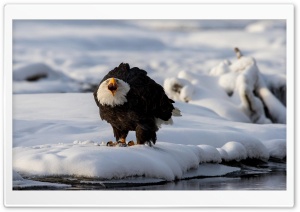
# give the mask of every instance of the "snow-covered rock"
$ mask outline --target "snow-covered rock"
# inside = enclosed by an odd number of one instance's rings
[[[52,69],[47,65],[43,63],[32,63],[34,64],[30,64],[23,67],[20,67],[14,70],[13,75],[13,80],[16,81],[37,81],[42,79],[55,80],[60,79],[58,78],[63,77],[62,73],[60,72],[55,71]]]
[[[169,97],[170,98],[176,101],[177,100],[185,102],[189,102],[192,98],[193,96],[194,90],[193,86],[188,80],[179,78],[171,77],[173,78],[167,78],[164,82],[164,88],[166,92]]]
[[[33,63],[31,64],[22,66],[14,69],[13,74],[13,87],[14,93],[34,93],[69,92],[77,92],[81,90],[78,82],[76,82],[71,78],[60,71],[53,70],[50,66],[43,63]]]

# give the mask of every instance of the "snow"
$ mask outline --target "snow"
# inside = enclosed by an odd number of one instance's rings
[[[30,94],[14,95],[14,103],[22,102],[22,106],[15,110],[14,117],[14,133],[13,166],[15,170],[22,174],[43,176],[62,175],[71,175],[93,177],[104,179],[117,179],[135,176],[144,176],[149,178],[160,179],[167,181],[184,178],[184,175],[190,171],[197,169],[198,165],[204,163],[219,163],[223,160],[228,161],[252,158],[268,160],[269,156],[282,159],[285,155],[285,138],[286,130],[285,125],[262,125],[246,123],[233,122],[222,118],[203,107],[182,103],[176,103],[177,107],[181,109],[182,117],[174,117],[174,124],[161,127],[158,133],[158,143],[153,147],[146,146],[120,147],[105,147],[106,141],[113,140],[112,128],[105,122],[100,120],[98,111],[91,92],[83,94]],[[62,115],[57,112],[63,108],[70,108]],[[129,133],[128,140],[135,140],[134,133]],[[36,111],[35,105],[38,105],[38,111]],[[252,131],[256,131],[255,138]],[[79,103],[74,107],[75,102]]]
[[[139,145],[128,148],[113,148],[105,146],[99,146],[92,143],[83,142],[79,144],[68,144],[44,145],[29,147],[16,147],[13,152],[14,156],[14,169],[21,173],[29,173],[40,176],[47,175],[72,175],[90,177],[95,177],[108,180],[113,179],[119,179],[137,176],[144,176],[147,178],[161,179],[169,181],[186,177],[184,174],[193,169],[198,169],[199,163],[210,162],[221,162],[221,156],[215,148],[208,146],[197,148],[196,146],[182,145],[161,142],[153,148],[145,145]],[[228,167],[226,172],[223,168],[224,173],[240,169]],[[217,175],[211,171],[211,175]]]
[[[31,180],[27,180],[22,177],[19,173],[13,170],[13,185],[14,189],[35,188],[41,187],[56,188],[56,189],[61,188],[66,188],[71,187],[70,185],[58,183],[52,183],[42,182]]]
[[[257,159],[265,161],[271,158],[286,159],[286,116],[285,23],[281,21],[262,21],[254,20],[234,21],[230,20],[174,21],[108,21],[31,21],[14,21],[13,102],[13,159],[14,187],[32,185],[24,176],[58,176],[63,175],[93,177],[98,179],[102,183],[137,182],[157,182],[201,176],[221,176],[240,169],[219,164],[223,161],[240,161],[244,159]],[[111,126],[100,119],[97,107],[91,92],[107,72],[123,62],[127,62],[132,67],[136,66],[147,71],[149,76],[162,85],[169,97],[176,101],[175,106],[180,109],[182,116],[173,118],[173,125],[162,125],[157,134],[158,140],[155,146],[105,147],[107,141],[114,140]],[[233,50],[237,45],[244,55],[238,59]],[[135,134],[130,131],[127,140],[135,140]],[[34,184],[34,186],[57,186],[53,185]],[[265,105],[268,109],[268,115],[264,109]],[[35,32],[28,35],[28,31]]]
[[[253,123],[267,124],[272,122],[277,123],[286,123],[286,79],[280,75],[273,75],[272,77],[268,77],[260,72],[255,59],[250,57],[244,57],[239,51],[237,54],[238,60],[232,63],[227,60],[223,61],[217,66],[211,69],[210,75],[215,76],[219,76],[219,84],[226,92],[229,96],[233,96],[231,101],[240,104],[239,109],[247,115]]]
[[[265,145],[269,152],[270,157],[279,158],[277,159],[282,159],[286,157],[286,153],[285,155],[286,149],[286,143],[284,139],[276,139],[272,140],[264,141],[263,144]]]
[[[231,142],[227,142],[222,148],[218,148],[218,150],[220,153],[222,157],[225,161],[230,161],[234,160],[239,161],[247,158],[247,151],[245,147],[245,146],[240,143],[232,141]]]
[[[247,31],[250,32],[255,33],[264,32],[268,30],[281,29],[285,29],[285,21],[279,21],[275,22],[270,20],[266,20],[262,21],[257,21],[253,23],[248,25],[246,28]]]

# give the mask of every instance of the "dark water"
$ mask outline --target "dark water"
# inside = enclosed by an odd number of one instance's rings
[[[204,178],[200,179],[196,179],[182,180],[174,182],[169,182],[162,185],[152,185],[135,187],[117,188],[114,189],[118,190],[286,190],[286,172],[277,172],[269,174],[261,174],[245,177],[238,178],[224,177]]]
[[[35,187],[37,186],[22,188],[14,188],[14,190],[286,190],[286,163],[278,162],[270,162],[257,165],[257,160],[255,165],[247,163],[237,165],[242,169],[239,171],[230,173],[223,176],[215,177],[201,177],[189,179],[172,181],[170,182],[155,182],[145,183],[145,179],[141,177],[134,178],[133,181],[123,182],[125,181],[103,181],[92,178],[73,177],[69,176],[35,177],[30,177],[26,179],[37,181],[54,183],[65,184],[69,185],[69,187],[60,188],[53,186],[45,186]],[[143,183],[137,183],[140,179],[144,179]]]

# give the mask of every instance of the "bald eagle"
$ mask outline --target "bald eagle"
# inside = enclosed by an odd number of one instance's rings
[[[163,87],[147,76],[147,72],[136,67],[132,68],[126,63],[121,63],[120,65],[109,72],[100,82],[98,86],[93,93],[95,101],[99,109],[100,116],[102,120],[106,120],[112,126],[114,135],[116,142],[108,142],[107,146],[113,146],[119,143],[126,145],[126,138],[130,130],[131,131],[136,131],[136,144],[147,144],[151,145],[156,143],[157,138],[156,134],[161,124],[173,124],[171,116],[181,116],[180,110],[173,106],[174,101],[165,94]],[[134,145],[133,140],[127,144],[130,145]]]

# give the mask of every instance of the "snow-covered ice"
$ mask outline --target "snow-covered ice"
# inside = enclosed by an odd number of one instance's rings
[[[59,189],[71,187],[71,185],[64,184],[58,183],[54,183],[42,182],[31,180],[24,179],[18,172],[14,171],[13,172],[13,183],[14,189],[34,188],[40,188],[38,187],[47,188],[54,188]]]
[[[14,21],[13,90],[13,153],[14,187],[19,188],[34,183],[23,178],[25,176],[49,176],[70,175],[94,177],[103,182],[131,182],[142,178],[144,183],[175,180],[198,176],[221,176],[240,169],[219,164],[223,161],[240,161],[248,158],[266,161],[270,158],[284,159],[286,155],[286,87],[285,22],[277,20],[271,21],[239,20],[159,21],[94,21]],[[91,92],[107,72],[120,64],[123,61],[147,71],[148,75],[164,87],[168,95],[176,101],[175,106],[181,110],[182,117],[175,117],[173,125],[163,125],[158,132],[157,144],[152,148],[148,146],[118,147],[106,147],[104,143],[114,139],[110,125],[101,120]],[[243,57],[237,59],[233,49],[236,45],[243,53]],[[134,132],[130,132],[127,140],[135,140]],[[250,99],[251,108],[247,99],[242,99],[246,94]],[[265,107],[269,108],[266,115]]]

